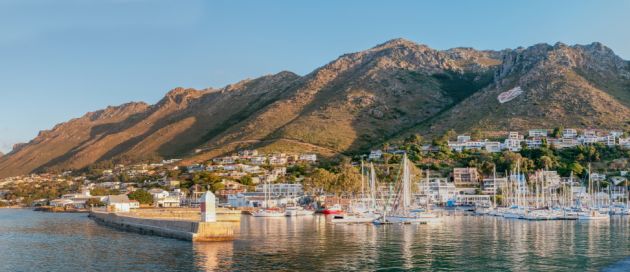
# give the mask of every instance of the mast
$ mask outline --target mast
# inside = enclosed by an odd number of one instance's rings
[[[496,207],[496,200],[497,202],[496,196],[496,192],[497,188],[496,183],[496,165],[494,165],[493,168],[493,206],[492,206],[494,210]]]
[[[589,208],[592,209],[594,205],[593,202],[593,191],[591,179],[591,166],[589,162],[588,171],[588,187],[590,192],[589,193]]]
[[[361,177],[361,202],[363,206],[364,208],[365,206],[365,186],[364,169],[364,164],[362,158],[361,161],[360,169]]]
[[[370,200],[372,205],[372,209],[376,209],[376,177],[375,170],[373,164],[374,163],[370,163],[370,185],[369,183],[370,191]]]
[[[572,191],[573,185],[573,171],[571,171],[570,178],[570,182],[569,186],[570,188],[569,192],[570,196],[570,207],[573,207],[574,203],[573,194],[573,189]]]
[[[410,178],[410,174],[407,156],[405,152],[403,159],[403,183],[402,194],[403,200],[402,198],[403,209],[402,211],[406,213],[407,212],[407,208],[410,207],[411,203],[410,204],[411,197]]]
[[[430,183],[430,171],[431,170],[427,169],[426,176],[426,182],[425,187],[424,189],[427,200],[427,211],[430,211],[431,204],[430,199],[428,194]],[[439,191],[439,183],[438,185],[438,193]]]

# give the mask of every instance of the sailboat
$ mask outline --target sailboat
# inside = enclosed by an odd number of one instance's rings
[[[578,214],[578,220],[609,220],[611,216],[607,213],[601,213],[597,206],[597,200],[593,198],[598,194],[594,193],[595,189],[592,183],[591,178],[591,167],[589,163],[588,176],[588,188],[590,189],[589,198],[589,206],[586,211],[584,211]]]
[[[493,170],[493,200],[490,207],[480,207],[482,206],[475,207],[475,214],[482,215],[495,215],[496,213],[496,193],[497,189],[496,182],[496,167],[494,167]]]
[[[302,207],[298,205],[292,204],[294,205],[287,206],[285,209],[285,216],[299,216],[310,215],[314,215],[315,211],[313,210],[305,209]]]
[[[379,218],[380,218],[380,214],[376,213],[376,175],[372,163],[370,166],[370,178],[368,186],[370,195],[366,196],[364,182],[365,184],[363,161],[361,164],[361,180],[362,184],[361,195],[361,199],[352,205],[349,213],[341,215],[334,215],[331,220],[331,223],[370,223]]]
[[[265,182],[263,185],[264,200],[262,209],[255,211],[252,215],[252,216],[257,217],[284,217],[285,213],[281,210],[278,208],[270,208],[269,202],[271,193],[268,187],[268,183]]]
[[[391,214],[384,214],[383,218],[375,221],[375,223],[401,223],[405,224],[418,223],[425,223],[438,220],[437,215],[427,210],[417,209],[413,209],[412,205],[411,186],[411,182],[409,161],[406,154],[403,155],[402,176],[402,182],[399,191],[396,195],[396,199],[392,204]],[[387,209],[385,209],[386,213]]]

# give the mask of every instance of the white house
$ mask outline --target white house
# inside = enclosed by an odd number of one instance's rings
[[[471,137],[468,135],[461,135],[457,136],[457,142],[460,143],[465,143],[471,140]]]
[[[299,160],[302,161],[313,163],[317,161],[317,155],[315,154],[302,154],[299,156]]]
[[[175,207],[180,207],[181,200],[179,196],[169,196],[156,200],[155,206],[158,207],[164,208]]]
[[[131,204],[129,199],[128,196],[123,194],[124,195],[108,195],[105,199],[105,204],[107,205],[108,209],[114,212],[129,212],[130,210]]]
[[[287,164],[287,160],[288,161],[286,156],[281,156],[283,155],[278,156],[274,155],[269,158],[269,163],[273,165],[282,165]]]
[[[565,138],[570,139],[568,138],[573,138],[577,137],[577,130],[575,129],[564,129],[562,133],[562,137]]]
[[[485,149],[489,152],[501,152],[501,146],[500,142],[486,142],[485,145]]]
[[[229,205],[233,207],[263,207],[265,200],[264,194],[261,192],[248,192],[244,193],[240,193],[227,195],[227,200]],[[275,196],[272,195],[267,202],[267,207],[274,207],[283,206],[289,203],[296,203],[296,198],[285,197]]]
[[[140,204],[139,201],[135,200],[130,200],[130,209],[138,209],[140,208]]]
[[[504,143],[505,149],[507,149],[511,151],[516,152],[521,150],[521,143],[523,140],[523,136],[518,134],[518,132],[510,132],[507,139],[505,139]]]
[[[273,195],[285,197],[295,197],[303,195],[303,189],[302,184],[292,184],[280,183],[278,184],[260,184],[256,186],[256,192],[264,192],[265,185],[267,186],[267,190]]]
[[[430,198],[432,203],[442,204],[446,203],[450,200],[455,200],[458,193],[458,191],[454,183],[448,182],[444,179],[435,178],[429,183],[428,188],[424,189],[426,195]]]
[[[368,158],[370,160],[378,160],[382,157],[383,153],[381,150],[372,150],[369,155]]]
[[[545,129],[531,129],[533,130],[529,130],[529,137],[547,137],[547,134],[549,132]]]
[[[148,189],[148,193],[152,195],[154,200],[162,199],[169,196],[169,193],[166,191],[162,189],[158,188],[154,188],[149,190]]]
[[[266,160],[267,160],[266,157],[262,156],[254,156],[250,158],[250,162],[255,165],[260,165],[265,164]]]

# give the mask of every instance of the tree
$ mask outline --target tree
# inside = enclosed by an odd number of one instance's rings
[[[359,192],[361,187],[361,176],[358,170],[350,164],[345,164],[341,166],[339,175],[337,177],[337,181],[335,184],[336,186],[330,191],[336,192],[339,196],[345,193],[349,193],[351,194]]]
[[[153,202],[153,196],[145,190],[139,189],[128,195],[129,199],[133,200],[137,200],[140,204],[152,204]]]
[[[495,163],[490,161],[483,161],[481,164],[480,169],[482,173],[488,175],[492,174],[495,168]]]
[[[85,205],[91,207],[98,207],[106,205],[98,198],[91,198],[86,201]]]
[[[447,141],[452,138],[455,138],[457,135],[456,131],[452,129],[448,130],[444,135],[445,138],[446,136],[446,141]]]
[[[418,145],[422,143],[423,139],[421,135],[419,134],[412,134],[407,137],[404,142],[407,144],[414,144]]]
[[[569,165],[569,170],[578,175],[581,175],[584,171],[584,167],[577,162],[574,162]]]
[[[318,168],[313,171],[313,173],[303,181],[305,189],[315,194],[319,194],[321,193],[337,180],[337,175],[323,168]]]
[[[101,196],[109,195],[109,190],[106,189],[102,187],[97,187],[91,190],[90,191],[90,195]]]
[[[564,128],[561,126],[559,127],[554,128],[554,129],[551,136],[555,138],[561,138],[562,136],[562,135]]]
[[[543,167],[546,169],[552,168],[555,164],[555,162],[551,157],[547,156],[541,156],[540,159],[540,161]]]
[[[241,178],[239,181],[241,184],[249,186],[249,185],[253,185],[252,178],[251,176],[247,175],[242,177]]]
[[[471,132],[471,138],[474,140],[478,140],[482,139],[484,135],[480,129],[473,129]]]
[[[218,176],[214,174],[207,172],[197,172],[199,173],[195,173],[192,179],[193,183],[201,185],[204,188],[208,188],[213,192],[214,192],[223,188],[222,179]]]

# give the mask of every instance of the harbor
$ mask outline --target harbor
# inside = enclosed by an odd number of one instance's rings
[[[203,271],[231,271],[274,270],[281,266],[285,270],[301,271],[364,270],[399,270],[516,271],[557,271],[604,270],[626,260],[630,253],[627,243],[629,237],[630,217],[612,216],[609,221],[529,221],[486,216],[474,216],[471,212],[451,211],[459,215],[444,216],[440,223],[417,225],[331,224],[326,215],[287,217],[257,217],[242,215],[240,230],[233,240],[229,241],[191,243],[187,241],[118,230],[98,223],[82,214],[33,212],[27,209],[0,209],[0,252],[0,263],[9,271],[51,271],[62,267],[68,271],[102,270]],[[35,261],[23,262],[24,255]],[[38,246],[23,246],[28,243]]]
[[[215,199],[213,193],[208,193],[203,196],[202,209],[187,209],[183,208],[169,209],[134,209],[132,212],[130,209],[113,205],[105,208],[94,208],[89,212],[89,217],[101,224],[121,230],[137,232],[143,234],[153,235],[196,242],[207,242],[226,241],[233,240],[236,234],[240,229],[240,222],[241,212],[239,211],[215,208]]]

